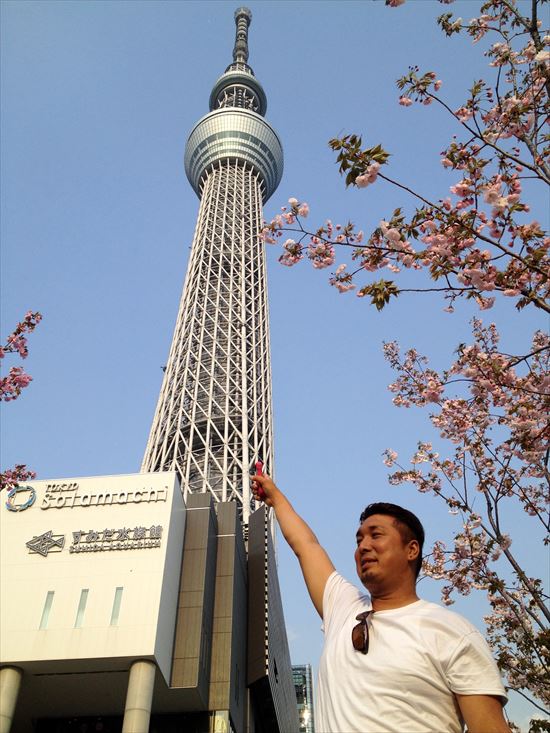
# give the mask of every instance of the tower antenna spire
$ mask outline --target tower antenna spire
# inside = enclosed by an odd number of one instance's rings
[[[234,15],[235,19],[236,28],[235,43],[233,53],[233,59],[235,63],[242,62],[247,63],[249,54],[248,51],[248,29],[252,19],[252,14],[249,8],[241,7],[236,10]]]

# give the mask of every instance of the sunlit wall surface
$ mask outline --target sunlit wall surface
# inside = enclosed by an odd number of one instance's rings
[[[123,714],[129,667],[135,659],[150,659],[159,669],[157,683],[166,689],[170,683],[181,561],[186,522],[186,513],[176,475],[172,472],[54,479],[30,482],[4,497],[0,506],[0,665],[19,669],[23,672],[13,730],[22,733],[34,730],[31,720],[81,714]]]

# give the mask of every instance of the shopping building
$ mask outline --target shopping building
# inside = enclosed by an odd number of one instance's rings
[[[285,733],[298,730],[297,708],[273,548],[273,521],[268,509],[256,505],[250,492],[249,470],[260,460],[270,474],[273,470],[271,387],[265,257],[259,235],[263,205],[281,180],[283,161],[280,140],[265,119],[266,95],[248,63],[249,9],[240,8],[235,12],[236,32],[233,60],[211,90],[210,112],[197,123],[188,140],[184,168],[201,204],[174,337],[140,474],[37,480],[12,490],[0,508],[1,538],[0,733],[46,733],[87,732]]]
[[[263,508],[251,514],[246,547],[236,502],[217,503],[204,493],[189,496],[185,506],[176,473],[162,472],[32,482],[10,493],[0,512],[1,552],[1,608],[0,731],[18,733],[114,732],[186,731],[190,733],[297,730],[297,711],[290,673],[290,664],[267,512]]]
[[[312,669],[309,663],[304,665],[292,665],[292,672],[298,708],[299,724],[299,729],[300,733],[315,733],[314,716],[313,687]]]

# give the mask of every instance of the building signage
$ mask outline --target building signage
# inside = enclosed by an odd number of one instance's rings
[[[119,550],[142,549],[161,547],[162,525],[153,525],[148,528],[141,526],[132,528],[106,529],[99,531],[94,530],[73,532],[73,542],[69,549],[69,553],[96,552]]]
[[[119,504],[137,503],[166,502],[168,493],[167,488],[158,489],[146,488],[130,491],[117,491],[103,490],[97,491],[80,490],[78,482],[68,483],[50,483],[46,485],[46,492],[40,506],[42,510],[81,507],[88,507],[107,506]]]
[[[65,535],[53,535],[53,531],[49,530],[41,535],[33,537],[26,545],[29,549],[31,554],[39,554],[45,558],[49,552],[61,552],[64,546],[65,540]]]
[[[105,529],[100,531],[92,530],[80,530],[72,533],[72,543],[69,548],[69,553],[97,552],[136,549],[147,549],[161,546],[162,525],[153,525],[149,527],[139,526],[132,528]],[[39,554],[45,558],[50,552],[61,552],[65,544],[65,535],[54,535],[52,529],[40,535],[36,536],[26,543],[31,554]]]
[[[36,498],[36,493],[33,487],[24,485],[22,486],[15,486],[7,493],[8,501],[6,501],[5,506],[9,511],[18,512],[22,511],[32,506]],[[17,498],[22,499],[18,495],[28,493],[24,502],[22,503],[16,503]]]

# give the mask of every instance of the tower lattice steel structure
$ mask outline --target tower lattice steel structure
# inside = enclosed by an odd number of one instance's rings
[[[210,112],[198,122],[188,138],[185,155],[185,172],[201,202],[187,274],[166,370],[141,471],[177,470],[185,494],[210,492],[216,501],[238,501],[245,525],[253,505],[248,478],[253,461],[261,458],[270,472],[273,459],[270,353],[265,254],[259,235],[262,222],[262,204],[272,195],[281,179],[284,155],[277,135],[264,118],[267,105],[265,92],[248,64],[248,28],[252,19],[250,10],[241,7],[235,12],[236,32],[233,61],[211,89]]]

